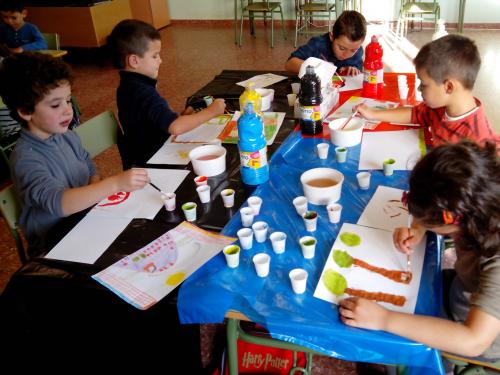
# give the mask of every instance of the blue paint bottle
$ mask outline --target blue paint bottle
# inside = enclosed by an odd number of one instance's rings
[[[267,142],[264,135],[262,118],[254,112],[253,104],[250,102],[245,105],[244,112],[238,120],[238,135],[239,139],[238,144],[241,164],[240,169],[243,182],[248,185],[259,185],[269,180],[269,166],[267,158]]]

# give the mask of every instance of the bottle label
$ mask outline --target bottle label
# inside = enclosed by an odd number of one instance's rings
[[[267,146],[259,150],[249,152],[240,150],[240,156],[241,166],[250,168],[254,169],[258,169],[268,164],[267,157]]]
[[[305,106],[301,105],[299,106],[300,114],[300,118],[304,121],[319,121],[321,120],[321,116],[320,105],[310,106]]]
[[[377,73],[379,73],[375,70],[371,71],[365,71],[364,74],[364,82],[371,84],[375,84],[375,86],[378,82],[377,81]]]

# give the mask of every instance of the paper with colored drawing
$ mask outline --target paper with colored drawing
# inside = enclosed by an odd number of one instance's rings
[[[119,217],[126,218],[140,218],[153,219],[163,205],[160,193],[150,185],[148,184],[142,189],[131,192],[118,192],[109,196],[97,204],[87,215],[91,216]],[[148,168],[146,170],[151,181],[160,188],[163,192],[175,192],[184,179],[190,172],[186,170],[164,169],[154,169]]]
[[[419,159],[425,154],[425,144],[422,130],[410,129],[411,130],[371,132],[367,132],[363,133],[358,170],[372,170],[383,169],[383,161],[389,159],[395,159],[394,170],[411,170]]]
[[[268,146],[272,145],[281,126],[284,120],[286,113],[282,112],[263,112],[262,114],[264,130],[264,133]],[[235,111],[233,117],[219,137],[223,143],[235,144],[238,143],[238,135],[237,122],[241,114],[239,111]]]
[[[189,152],[196,147],[200,146],[200,144],[176,144],[167,142],[148,160],[148,164],[162,164],[183,165],[187,165],[190,161],[189,156]]]
[[[248,79],[247,80],[236,83],[238,85],[244,87],[246,87],[249,82],[253,82],[255,88],[263,88],[286,79],[287,79],[287,77],[278,75],[271,73],[267,73],[265,74],[257,75]]]
[[[384,230],[365,227],[353,224],[344,223],[332,247],[314,293],[314,297],[337,304],[341,300],[350,296],[363,296],[369,299],[377,300],[383,306],[391,310],[408,313],[414,313],[417,300],[425,252],[425,238],[416,247],[412,256],[411,278],[407,279],[410,283],[405,283],[398,277],[406,274],[407,256],[394,248],[392,237],[392,233]]]
[[[120,297],[137,308],[144,310],[152,306],[167,295],[195,271],[215,255],[225,246],[235,241],[237,239],[220,235],[203,230],[187,222],[183,222],[157,239],[102,271],[92,276],[96,280],[108,288]]]
[[[362,73],[354,76],[341,76],[345,83],[339,90],[340,92],[354,90],[358,90],[362,88],[363,84],[363,79],[364,75]]]
[[[228,114],[223,114],[225,115],[220,115],[211,119],[192,130],[183,134],[175,136],[173,135],[166,141],[169,143],[192,143],[201,144],[211,142],[215,140],[221,133],[227,124],[231,119],[232,116]]]
[[[86,215],[45,257],[47,258],[65,261],[93,264],[106,250],[127,226],[131,222],[131,218],[110,217]]]
[[[368,203],[356,224],[385,230],[392,232],[395,228],[402,227],[407,227],[408,219],[408,210],[401,201],[403,190],[385,186],[379,186]]]

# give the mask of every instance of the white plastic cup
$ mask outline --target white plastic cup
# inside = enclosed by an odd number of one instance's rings
[[[201,203],[209,203],[210,201],[210,187],[207,183],[207,185],[202,185],[197,187],[196,190],[199,196]]]
[[[333,204],[328,204],[326,208],[328,213],[329,220],[330,222],[335,224],[339,222],[341,217],[342,205],[341,205],[337,203],[331,203]]]
[[[207,185],[208,183],[208,177],[204,176],[198,176],[193,179],[197,187],[198,186]]]
[[[222,190],[221,194],[223,201],[224,207],[229,208],[233,207],[234,206],[234,202],[235,192],[233,189],[225,189],[223,190]]]
[[[252,229],[254,233],[256,241],[260,243],[266,242],[268,229],[268,225],[266,222],[262,221],[257,221],[259,222],[255,222],[252,226]]]
[[[370,183],[371,173],[369,172],[358,172],[356,176],[357,178],[359,187],[364,190],[369,189]]]
[[[240,247],[237,245],[232,244],[225,247],[224,247],[223,251],[225,256],[228,267],[233,268],[234,268],[238,267],[239,263],[240,251]]]
[[[197,210],[196,212],[197,204],[194,202],[187,202],[182,205],[182,209],[188,222],[196,221],[197,217]]]
[[[261,206],[263,202],[263,201],[260,197],[256,196],[251,196],[253,197],[249,197],[247,201],[249,208],[250,206],[253,210],[255,215],[259,215]]]
[[[169,193],[165,194],[162,194],[162,199],[164,203],[165,207],[167,211],[174,211],[176,207],[176,194],[174,193]]]
[[[399,93],[400,99],[405,100],[407,99],[409,90],[408,86],[399,86],[398,89],[399,89]]]
[[[328,156],[329,144],[325,142],[324,142],[317,145],[317,149],[318,157],[321,159],[327,159]]]
[[[397,80],[399,84],[401,82],[403,83],[407,83],[407,77],[408,76],[404,75],[401,74],[397,76]]]
[[[347,148],[343,147],[336,147],[335,150],[336,155],[336,159],[338,163],[342,163],[346,162],[347,156]]]
[[[306,290],[308,274],[306,270],[299,268],[298,268],[291,270],[289,273],[289,277],[291,281],[293,291],[297,294],[303,294]]]
[[[297,95],[293,93],[291,94],[287,94],[288,105],[290,106],[294,106],[296,99]]]
[[[243,227],[251,227],[254,219],[255,212],[254,211],[251,207],[245,207],[241,209],[240,210],[241,220]]]
[[[252,248],[253,244],[253,232],[251,228],[243,228],[239,230],[238,229],[237,235],[239,239],[240,243],[242,249],[247,250]]]
[[[302,84],[298,83],[292,83],[291,85],[292,89],[292,93],[296,95],[298,95],[300,90],[300,85]]]
[[[393,159],[388,159],[383,161],[383,172],[385,176],[389,176],[393,175],[394,169],[394,168],[396,161]]]
[[[306,211],[302,216],[307,231],[311,232],[316,231],[317,227],[317,225],[318,215],[316,211]]]
[[[314,237],[310,236],[305,236],[300,238],[299,242],[302,250],[302,253],[305,259],[310,259],[314,258],[317,241]]]
[[[272,245],[273,250],[276,254],[280,254],[285,252],[287,235],[283,232],[273,232],[270,236],[270,238]]]
[[[267,277],[269,273],[270,265],[270,257],[268,254],[264,253],[257,253],[252,259],[255,266],[256,272],[259,277]]]
[[[298,214],[301,216],[308,210],[308,201],[306,197],[304,196],[298,196],[293,200],[293,204]]]

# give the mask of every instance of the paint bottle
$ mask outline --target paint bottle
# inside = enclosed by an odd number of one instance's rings
[[[365,50],[364,73],[362,96],[367,97],[375,98],[382,95],[383,87],[383,50],[381,45],[379,44],[377,36],[373,35],[371,41],[367,46]]]
[[[306,66],[306,74],[302,75],[299,96],[300,127],[303,135],[311,135],[322,134],[323,129],[320,106],[322,101],[321,87],[321,83],[312,66]]]
[[[253,107],[253,103],[250,102],[245,105],[242,116],[238,120],[237,126],[238,128],[238,144],[240,156],[240,170],[243,183],[250,185],[259,185],[269,180],[269,166],[267,158],[267,142],[264,135],[262,118],[256,114]]]
[[[255,90],[255,86],[254,82],[248,82],[244,92],[240,95],[239,99],[240,111],[243,113],[247,103],[252,103],[254,112],[261,116],[262,112],[261,110],[262,106],[262,98],[260,94]]]

